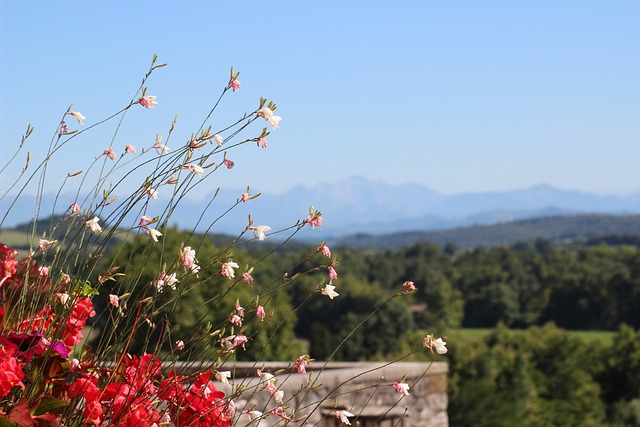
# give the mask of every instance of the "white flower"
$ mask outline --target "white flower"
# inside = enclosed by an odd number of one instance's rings
[[[398,393],[403,394],[408,396],[410,387],[409,386],[407,383],[401,383],[395,382],[394,381],[393,386]]]
[[[277,390],[273,395],[276,402],[281,404],[283,403],[284,391],[280,390]]]
[[[330,284],[327,284],[321,291],[322,294],[328,296],[331,300],[340,295],[338,293],[334,291],[335,288],[336,287]]]
[[[274,129],[278,128],[278,124],[283,119],[279,116],[275,116],[273,112],[270,108],[266,107],[258,111],[257,115],[264,118],[265,120],[269,121],[271,125]]]
[[[231,372],[229,371],[217,371],[215,375],[216,379],[220,382],[227,386],[230,386],[228,379],[231,378]]]
[[[100,219],[96,216],[94,218],[85,222],[85,225],[89,228],[90,228],[93,233],[99,232],[103,231],[101,227],[98,223]]]
[[[345,410],[336,410],[335,413],[336,413],[336,417],[343,423],[347,425],[351,425],[351,423],[348,417],[352,417],[355,415]]]
[[[71,115],[78,121],[78,124],[83,125],[83,120],[85,120],[87,118],[84,116],[79,112],[75,111],[71,111],[71,112],[67,113]]]
[[[164,287],[169,287],[174,290],[176,289],[176,285],[179,281],[176,277],[176,273],[172,273],[171,275],[167,275],[163,271],[156,280],[155,283],[158,292],[162,292],[164,289]]]
[[[259,418],[263,416],[262,412],[254,410],[245,412],[249,417],[251,421],[255,421],[254,420]]]
[[[215,140],[218,147],[222,146],[223,142],[223,138],[218,134],[214,134],[216,135],[213,135],[213,139]]]
[[[251,227],[250,228],[253,232],[255,237],[256,237],[261,241],[262,241],[266,238],[265,233],[266,232],[270,231],[272,229],[268,226],[263,226],[265,225],[261,226]]]
[[[446,342],[441,339],[443,338],[437,338],[433,343],[438,354],[446,354],[448,350],[446,347]]]
[[[155,241],[153,242],[158,242],[158,237],[162,236],[162,233],[155,229],[151,228],[147,228],[146,231],[149,236]]]
[[[200,166],[195,164],[191,164],[187,166],[184,166],[184,168],[188,169],[191,173],[195,173],[196,174],[201,178],[203,178],[204,174],[204,169]]]
[[[145,193],[151,197],[153,199],[158,200],[159,198],[159,194],[157,190],[149,188],[148,187],[145,191]]]

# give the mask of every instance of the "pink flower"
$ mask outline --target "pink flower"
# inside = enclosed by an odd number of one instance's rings
[[[330,284],[328,284],[321,290],[321,294],[328,296],[331,300],[340,295],[338,293],[334,291],[336,287]]]
[[[237,79],[233,79],[230,84],[231,87],[234,93],[236,90],[240,90],[241,84]]]
[[[161,144],[163,137],[157,134],[154,146],[151,148],[155,148],[157,153],[167,154],[170,150],[166,145]]]
[[[139,104],[148,109],[151,108],[155,107],[157,104],[156,100],[156,96],[152,96],[148,95],[150,96],[144,96],[139,99]]]
[[[260,147],[264,149],[266,149],[268,145],[268,141],[264,138],[263,139],[262,137],[258,139],[257,144]]]
[[[407,383],[401,383],[395,382],[394,381],[393,386],[398,393],[403,394],[408,396],[410,387],[409,386]]]
[[[238,263],[232,262],[229,262],[222,264],[221,271],[221,275],[226,278],[234,278],[235,276],[235,271],[234,269],[239,267]]]
[[[153,222],[153,219],[145,215],[143,215],[140,220],[139,225],[140,228],[147,228],[147,225]]]
[[[59,132],[60,134],[64,134],[68,133],[68,129],[66,124],[65,121],[63,121],[60,123]]]
[[[306,374],[306,367],[311,361],[311,360],[308,355],[302,355],[297,358],[293,365],[293,370],[295,370],[299,373]]]
[[[316,227],[321,227],[322,225],[323,219],[317,212],[316,215],[309,214],[307,219],[307,223],[314,229]]]
[[[230,319],[229,322],[237,326],[242,326],[242,318],[236,314],[233,314]]]
[[[244,279],[246,283],[250,285],[252,284],[254,279],[253,278],[248,272],[244,272],[242,275],[243,281]]]
[[[79,112],[75,111],[71,111],[71,112],[67,113],[71,115],[77,120],[78,124],[83,125],[83,120],[85,120],[87,118],[84,116]]]
[[[113,161],[116,159],[116,155],[114,151],[113,150],[109,148],[110,149],[104,150],[103,155],[105,155],[110,159]]]
[[[337,278],[338,277],[337,273],[333,267],[333,266],[330,265],[328,268],[329,276],[329,278],[331,281]]]
[[[192,269],[196,262],[196,252],[190,246],[186,246],[181,250],[179,254],[181,259],[182,264],[187,270]]]
[[[75,201],[68,209],[68,211],[72,211],[72,212],[76,213],[80,211],[80,207]]]
[[[244,316],[244,308],[238,304],[237,304],[235,308],[236,313],[240,316]]]
[[[175,343],[175,347],[178,351],[182,351],[185,347],[185,345],[183,341],[181,340],[177,340]]]
[[[266,316],[266,314],[263,306],[259,305],[258,305],[256,309],[256,317],[260,318],[263,321]]]
[[[136,153],[136,147],[132,145],[126,145],[125,149],[125,153],[137,154]]]
[[[214,134],[213,137],[214,141],[215,140],[218,147],[222,146],[223,142],[223,138],[218,134]]]
[[[232,161],[228,159],[224,159],[223,162],[223,163],[228,169],[232,169],[234,167],[235,163]]]
[[[248,341],[247,337],[243,334],[237,334],[233,339],[233,346],[235,347],[242,346],[243,349],[247,349],[245,347],[246,342]]]
[[[109,303],[115,307],[119,307],[119,298],[118,296],[113,294],[109,294]]]
[[[414,293],[416,290],[416,288],[413,281],[405,281],[402,286],[403,290],[404,293],[408,295],[409,294]]]
[[[326,244],[321,245],[318,249],[325,257],[330,258],[331,256],[331,252],[329,248]]]

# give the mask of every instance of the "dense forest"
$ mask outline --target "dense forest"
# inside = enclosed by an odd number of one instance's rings
[[[197,250],[200,261],[227,252],[241,265],[252,265],[253,284],[227,288],[217,266],[204,266],[201,275],[207,284],[181,296],[179,304],[163,313],[173,326],[173,335],[187,334],[196,324],[223,325],[237,300],[249,300],[258,294],[272,317],[251,335],[251,346],[237,358],[247,360],[292,360],[304,352],[319,360],[383,360],[410,355],[409,359],[428,360],[432,355],[414,352],[427,332],[447,336],[451,351],[443,359],[450,363],[450,417],[452,426],[489,426],[640,425],[640,332],[640,247],[595,243],[578,247],[558,246],[542,239],[530,244],[463,250],[422,242],[410,247],[383,251],[340,248],[335,259],[325,259],[315,245],[286,250],[257,242],[230,249],[228,240],[203,238]],[[178,250],[180,243],[194,237],[174,230],[166,235],[162,246],[155,245],[149,258],[142,260],[140,246],[150,244],[145,240],[125,244],[104,257],[105,268],[118,260],[126,260],[122,273],[127,273],[127,265],[145,265],[139,283],[151,283],[161,267],[149,260]],[[613,346],[590,341],[568,333],[564,330],[618,330]],[[330,301],[318,291],[328,281],[327,268],[332,262],[339,276],[333,281],[340,296]],[[463,328],[494,328],[493,332],[473,339],[456,333]],[[419,291],[409,296],[400,292],[403,281],[412,280]],[[228,307],[207,305],[221,293],[228,293]]]

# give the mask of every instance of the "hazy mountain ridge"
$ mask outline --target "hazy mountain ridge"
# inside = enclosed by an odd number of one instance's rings
[[[325,218],[324,230],[304,233],[299,237],[337,238],[358,233],[379,234],[409,231],[441,230],[474,225],[486,225],[541,217],[575,215],[589,213],[622,215],[640,213],[640,192],[625,196],[606,196],[571,190],[561,190],[548,185],[539,185],[525,189],[511,191],[444,195],[424,186],[415,184],[393,185],[358,177],[354,177],[338,183],[317,185],[312,188],[297,186],[282,194],[270,194],[266,191],[257,199],[238,205],[232,213],[218,220],[212,232],[232,234],[241,230],[247,225],[247,217],[250,213],[256,224],[265,224],[275,229],[287,226],[305,218],[311,205],[322,211]],[[172,216],[173,222],[183,228],[192,227],[197,221],[210,199],[205,197],[202,201],[183,200]],[[221,190],[198,228],[204,229],[237,200],[244,189]],[[3,228],[9,228],[31,220],[36,205],[34,196],[21,196],[5,222]],[[54,195],[45,195],[39,216],[49,216],[53,211]],[[74,200],[73,196],[63,194],[59,198],[55,212],[61,214]],[[158,215],[163,209],[162,199],[150,201],[148,214]],[[4,216],[12,200],[10,196],[0,202],[0,216]],[[131,223],[136,222],[132,214]]]

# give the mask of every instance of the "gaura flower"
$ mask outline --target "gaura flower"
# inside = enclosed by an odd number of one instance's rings
[[[145,193],[151,197],[153,199],[157,200],[159,199],[159,195],[157,190],[149,188],[148,187],[145,191]]]
[[[306,366],[313,360],[308,356],[310,355],[303,355],[298,357],[294,363],[292,368],[299,373],[306,374]]]
[[[346,425],[351,425],[351,423],[348,417],[352,417],[355,415],[345,410],[336,410],[335,413],[336,417],[343,423]]]
[[[266,107],[263,108],[259,110],[258,110],[257,114],[259,117],[263,117],[266,121],[269,121],[271,125],[274,129],[279,127],[279,122],[283,119],[279,116],[275,116],[273,112],[270,108]]]
[[[235,90],[240,90],[241,84],[237,79],[233,79],[230,83],[230,87],[231,87],[233,92],[237,91]]]
[[[84,116],[79,112],[75,111],[72,111],[67,114],[74,116],[73,117],[77,119],[78,124],[83,125],[83,120],[85,120],[87,118]]]
[[[182,265],[187,269],[192,269],[196,262],[196,251],[191,248],[190,246],[186,246],[180,251],[179,255],[181,259]]]
[[[433,352],[435,351],[439,354],[445,354],[449,351],[446,347],[447,343],[441,338],[434,339],[432,335],[427,335],[423,341],[423,347],[428,348]]]
[[[253,278],[248,272],[244,272],[242,275],[243,281],[244,279],[246,283],[250,285],[252,284],[254,279]]]
[[[48,241],[50,240],[40,239],[38,244],[38,248],[40,251],[44,251],[46,247],[47,247],[56,243],[57,241],[58,240]]]
[[[394,381],[393,386],[398,393],[403,394],[408,396],[410,387],[409,386],[407,383],[401,383],[395,382]]]
[[[254,410],[250,411],[243,412],[249,416],[250,420],[253,421],[256,419],[258,419],[263,416],[262,412]]]
[[[64,134],[68,133],[68,129],[65,121],[62,121],[60,124],[59,128],[59,132],[61,135]]]
[[[157,134],[154,146],[151,148],[155,148],[157,153],[160,154],[166,154],[171,150],[166,146],[160,143],[162,142],[163,137]]]
[[[331,256],[331,252],[329,248],[326,244],[324,244],[318,248],[318,252],[319,250],[325,257],[330,258]]]
[[[415,292],[416,290],[416,288],[413,281],[405,281],[402,286],[403,290],[403,293],[407,294],[407,295]]]
[[[68,209],[68,211],[72,211],[72,212],[76,213],[80,211],[80,207],[75,201]]]
[[[176,273],[172,273],[171,275],[168,275],[163,271],[158,277],[155,281],[155,285],[158,291],[158,292],[162,292],[165,287],[169,287],[174,290],[176,289],[176,285],[179,281],[176,277]]]
[[[253,231],[254,236],[258,238],[261,242],[262,241],[266,238],[265,233],[266,232],[270,231],[272,229],[268,226],[263,226],[265,225],[261,226],[251,227],[249,229]]]
[[[284,392],[283,390],[279,390],[274,393],[273,394],[274,398],[276,401],[278,403],[283,404]]]
[[[111,149],[106,149],[108,150],[104,150],[103,155],[106,155],[109,159],[113,161],[116,159],[116,155],[114,151]]]
[[[154,100],[156,100],[156,96],[152,96],[151,95],[147,96],[144,96],[139,99],[139,104],[148,109],[155,107],[158,103]]]
[[[248,341],[247,337],[243,334],[237,334],[233,339],[233,346],[235,347],[242,346],[243,349],[247,349],[245,347],[246,342]]]
[[[234,167],[235,163],[232,161],[228,159],[224,159],[223,162],[223,163],[228,169],[232,169]]]
[[[321,294],[328,296],[331,300],[340,295],[338,293],[334,291],[335,287],[335,286],[328,284],[321,290]]]
[[[158,242],[158,237],[162,236],[162,233],[159,231],[153,228],[149,228],[149,226],[146,230],[147,234],[155,241],[153,242]]]
[[[140,220],[139,225],[140,228],[147,228],[147,225],[153,222],[153,219],[145,215],[143,215]]]
[[[244,193],[243,192],[241,198],[242,202],[248,202],[250,199],[250,194],[247,192]]]
[[[330,281],[331,281],[337,278],[338,277],[337,273],[333,267],[333,266],[330,265],[328,268],[329,275]]]
[[[119,298],[118,296],[113,294],[109,294],[109,303],[115,307],[119,307]]]
[[[179,351],[182,351],[185,347],[185,345],[183,341],[181,340],[177,340],[175,344],[175,348]]]
[[[216,379],[223,384],[227,386],[230,386],[228,379],[231,378],[231,372],[229,371],[216,371],[215,376]]]
[[[239,315],[235,314],[233,314],[230,319],[229,322],[237,326],[242,326],[242,319]]]
[[[239,267],[238,263],[232,262],[227,262],[223,264],[222,263],[221,271],[221,275],[226,278],[234,278],[235,276],[235,269]]]
[[[215,140],[218,147],[222,146],[223,142],[223,138],[218,134],[214,134],[213,137],[214,141]]]
[[[201,178],[203,178],[204,174],[204,169],[200,166],[195,164],[191,164],[186,166],[182,166],[182,168],[187,169],[192,173],[198,174],[197,175]]]
[[[99,232],[103,231],[101,227],[98,223],[100,219],[96,216],[94,218],[85,222],[85,225],[89,228],[90,228],[93,233]]]
[[[125,153],[137,154],[136,153],[136,147],[132,145],[126,145],[125,149]]]
[[[307,222],[312,228],[313,229],[316,227],[320,227],[322,226],[323,218],[319,215],[315,215],[309,214],[307,218]]]
[[[268,145],[268,141],[266,139],[261,137],[261,138],[258,139],[257,144],[260,147],[264,149],[267,149]]]
[[[266,316],[266,314],[263,306],[259,305],[258,304],[256,311],[256,317],[260,318],[263,321]]]

